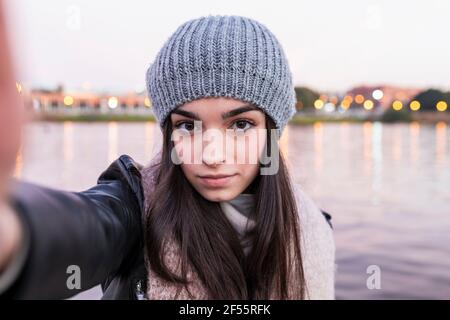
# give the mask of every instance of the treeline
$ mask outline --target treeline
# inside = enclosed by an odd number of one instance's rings
[[[440,102],[444,102],[450,106],[450,92],[443,92],[439,90],[435,89],[428,89],[414,96],[410,102],[414,101],[418,101],[420,104],[420,109],[417,111],[438,111],[436,105]],[[446,108],[445,111],[450,112],[450,108]]]
[[[439,111],[437,107],[438,103],[448,106],[443,111],[450,112],[450,92],[444,92],[433,88],[422,91],[408,101],[401,101],[404,106],[403,111],[413,111],[408,106],[414,101],[419,103],[420,107],[415,111]],[[298,111],[303,110],[314,109],[314,102],[322,97],[322,94],[307,87],[295,87],[295,91],[297,99],[296,107]],[[338,98],[337,105],[339,105],[342,101],[344,95]],[[350,106],[351,107],[356,105],[361,106],[353,101]],[[391,107],[394,101],[391,101]]]

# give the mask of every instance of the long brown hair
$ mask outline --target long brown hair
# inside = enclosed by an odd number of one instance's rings
[[[253,241],[252,250],[246,258],[236,233],[221,209],[219,203],[210,201],[201,196],[192,186],[186,178],[180,166],[173,163],[171,159],[171,151],[174,146],[171,139],[172,127],[170,120],[165,122],[163,129],[163,146],[161,160],[156,171],[156,181],[152,195],[152,200],[147,209],[145,217],[146,251],[148,261],[153,271],[159,276],[168,281],[185,285],[188,291],[186,274],[188,265],[192,266],[212,299],[268,299],[271,295],[284,300],[295,294],[296,299],[304,299],[306,290],[300,244],[300,226],[295,198],[291,187],[285,162],[278,148],[276,148],[279,158],[279,171],[273,175],[257,175],[250,187],[255,196],[256,204],[254,217],[256,224],[250,235]],[[180,249],[181,267],[181,275],[174,274],[164,262],[165,245],[171,236],[176,241]],[[267,140],[267,151],[270,155],[270,135],[275,126],[271,118],[266,116]],[[293,276],[300,280],[294,287],[294,294],[289,287]]]

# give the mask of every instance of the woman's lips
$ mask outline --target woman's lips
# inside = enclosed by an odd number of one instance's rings
[[[201,176],[199,177],[202,184],[209,187],[222,187],[229,183],[231,180],[235,175],[234,173],[234,175],[206,176]]]

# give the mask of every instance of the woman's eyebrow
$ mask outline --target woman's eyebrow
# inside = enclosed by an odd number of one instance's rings
[[[180,109],[176,109],[171,112],[173,113],[178,114],[191,118],[195,120],[201,120],[198,114],[193,112],[188,111]]]
[[[226,119],[248,111],[256,110],[260,110],[259,108],[251,104],[247,104],[247,105],[242,106],[224,113],[222,113],[222,119]]]
[[[259,108],[251,104],[247,104],[247,105],[242,106],[224,113],[223,112],[221,116],[224,120],[233,116],[235,116],[242,113],[255,110],[260,110]],[[171,112],[185,116],[191,118],[195,120],[201,120],[200,116],[197,113],[188,111],[181,109],[176,109]]]

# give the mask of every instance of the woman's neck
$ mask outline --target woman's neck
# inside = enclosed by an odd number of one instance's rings
[[[228,203],[232,205],[239,213],[247,218],[252,218],[255,212],[255,203],[254,194],[244,193],[242,193],[233,199],[228,201]]]

